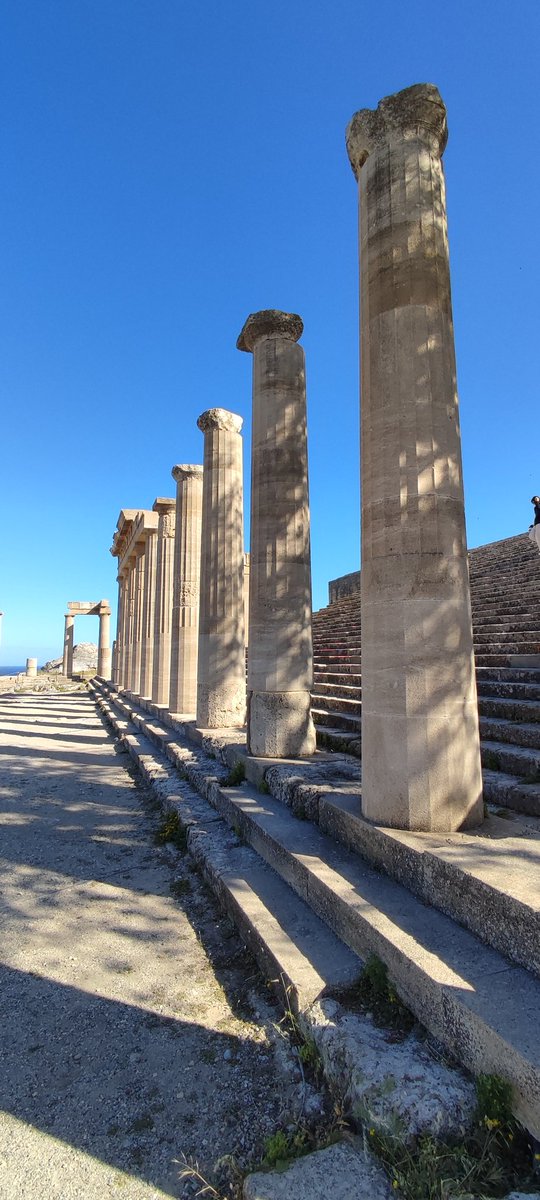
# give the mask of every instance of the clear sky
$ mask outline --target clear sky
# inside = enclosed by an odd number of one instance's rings
[[[417,81],[437,83],[448,109],[450,137],[445,160],[469,546],[516,534],[529,526],[532,493],[540,490],[538,451],[538,92],[540,7],[537,0],[451,0],[426,6],[424,0],[272,0],[198,0],[3,0],[0,38],[0,100],[3,116],[1,218],[4,248],[1,282],[3,348],[0,354],[0,488],[1,504],[0,607],[5,613],[0,663],[19,664],[30,654],[43,659],[60,654],[66,601],[116,597],[116,570],[108,549],[121,507],[150,507],[157,495],[174,495],[173,463],[202,461],[202,437],[195,420],[209,406],[223,406],[244,415],[246,482],[249,471],[251,356],[235,350],[236,338],[249,312],[273,306],[302,314],[307,367],[314,607],[327,603],[327,580],[359,566],[358,340],[357,194],[344,146],[344,129],[353,112]],[[79,618],[74,640],[98,640],[94,619]]]

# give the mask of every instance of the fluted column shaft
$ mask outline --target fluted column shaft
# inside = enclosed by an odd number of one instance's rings
[[[74,617],[70,614],[65,614],[65,622],[62,672],[64,676],[71,677],[73,672],[74,625]]]
[[[347,132],[347,148],[359,185],[360,206],[362,571],[361,576],[362,666],[362,806],[365,817],[386,825],[425,831],[449,831],[476,824],[482,819],[482,790],[466,540],[448,253],[444,178],[441,159],[447,136],[445,107],[434,85],[417,85],[382,101],[376,111],[363,110],[354,116]]]
[[[119,685],[119,678],[121,655],[122,606],[123,602],[122,576],[119,574],[117,578],[118,586],[117,614],[116,633],[116,637],[114,641],[114,647],[112,661],[112,682],[117,688]]]
[[[134,583],[133,628],[133,645],[130,680],[130,690],[135,695],[140,695],[140,684],[142,649],[142,622],[144,591],[144,565],[145,545],[143,541],[135,546]]]
[[[154,652],[155,612],[157,557],[158,534],[157,530],[147,536],[144,560],[144,573],[142,624],[142,640],[140,686],[140,697],[150,698],[152,693]]]
[[[133,653],[134,612],[135,590],[135,555],[130,555],[127,564],[125,621],[124,628],[125,637],[124,644],[124,654],[122,686],[125,690],[130,690],[131,684],[131,673]]]
[[[171,670],[169,708],[173,714],[195,714],[197,698],[197,667],[199,620],[203,470],[202,465],[177,465],[171,470],[177,486],[171,650]]]
[[[168,707],[170,682],[171,626],[173,591],[174,540],[175,528],[175,500],[168,498],[156,500],[153,510],[159,513],[156,572],[156,582],[154,624],[154,640],[152,701],[159,706]]]
[[[245,719],[245,660],[243,602],[243,494],[241,418],[220,408],[206,411],[198,420],[198,426],[204,433],[204,461],[201,548],[201,583],[198,648],[197,725],[206,728],[242,726]]]
[[[123,688],[125,657],[126,627],[127,613],[127,570],[121,570],[118,576],[118,606],[117,627],[116,672],[114,681],[117,688]]]
[[[249,316],[238,340],[238,348],[253,352],[253,401],[248,683],[248,751],[264,757],[299,757],[315,751],[315,733],[311,715],[312,657],[310,536],[307,449],[305,372],[304,351],[296,342],[304,327],[299,316],[268,310]]]

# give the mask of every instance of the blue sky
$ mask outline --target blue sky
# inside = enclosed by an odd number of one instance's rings
[[[359,566],[357,195],[344,147],[344,129],[353,112],[417,81],[436,82],[447,105],[450,135],[445,162],[469,546],[512,535],[528,528],[532,492],[540,491],[538,451],[538,78],[540,9],[536,0],[446,3],[285,0],[186,3],[182,0],[4,0],[0,29],[0,99],[3,115],[0,215],[4,237],[1,295],[3,346],[0,356],[2,549],[0,560],[0,607],[5,613],[1,664],[60,654],[66,601],[116,596],[115,563],[108,551],[121,507],[150,507],[156,495],[173,495],[172,464],[202,461],[202,438],[195,424],[199,413],[216,404],[244,415],[246,477],[249,473],[251,358],[234,348],[247,313],[270,306],[301,313],[307,368],[314,606],[326,604],[328,579]],[[78,620],[75,641],[97,640],[93,619]]]

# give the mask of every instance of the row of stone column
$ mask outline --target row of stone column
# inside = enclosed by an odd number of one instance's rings
[[[204,437],[204,464],[175,465],[176,498],[158,498],[150,511],[138,511],[119,525],[119,532],[129,525],[125,541],[116,541],[112,552],[120,557],[118,625],[113,682],[177,716],[194,716],[201,728],[240,727],[247,721],[248,749],[254,755],[283,757],[310,754],[316,746],[310,706],[312,680],[311,583],[304,350],[296,343],[304,328],[298,316],[267,309],[249,317],[238,340],[238,348],[254,353],[248,676],[246,689],[244,597],[245,561],[243,541],[242,418],[222,408],[209,409],[197,420]]]
[[[444,178],[441,160],[447,137],[445,107],[434,85],[417,85],[354,115],[347,132],[347,149],[359,187],[360,227],[362,559],[362,801],[364,814],[380,823],[414,829],[452,830],[481,821],[482,793],[448,256]],[[247,689],[248,751],[258,755],[298,755],[315,748],[309,708],[312,658],[304,371],[300,317],[273,311],[251,315],[240,334],[238,348],[254,353],[249,663]],[[205,434],[202,513],[201,587],[198,644],[197,720],[204,725],[241,723],[244,702],[241,585],[239,418],[213,409],[198,421]],[[174,551],[165,547],[165,521],[173,538],[174,502],[161,500],[156,554],[153,695],[162,704],[185,704],[187,693],[178,682],[183,661],[193,682],[194,634],[186,635],[185,601],[190,587],[181,532]],[[134,555],[121,599],[122,663],[131,656],[139,588]],[[140,680],[122,666],[118,681],[136,691]],[[185,531],[181,500],[175,509]]]

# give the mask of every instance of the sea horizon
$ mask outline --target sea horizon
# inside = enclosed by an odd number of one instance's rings
[[[0,676],[6,676],[19,674],[26,671],[26,665],[8,665],[6,666],[0,665]]]

